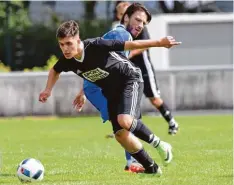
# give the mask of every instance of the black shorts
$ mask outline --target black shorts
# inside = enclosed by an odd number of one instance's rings
[[[157,82],[154,67],[153,69],[153,65],[150,60],[150,59],[147,54],[147,51],[144,51],[141,55],[137,56],[133,62],[133,63],[141,69],[144,82],[144,92],[145,96],[149,98],[152,97],[160,97],[160,91]]]
[[[109,119],[111,121],[114,133],[118,132],[117,131],[122,129],[117,120],[117,116],[120,114],[126,114],[130,115],[136,119],[140,119],[141,117],[141,110],[140,108],[141,100],[143,93],[144,86],[143,82],[135,82],[137,81],[133,82],[125,83],[122,90],[115,94],[117,95],[107,98],[108,102]]]
[[[147,98],[160,97],[160,92],[157,82],[155,75],[153,76],[154,75],[149,75],[149,73],[143,73],[144,87],[144,93]]]

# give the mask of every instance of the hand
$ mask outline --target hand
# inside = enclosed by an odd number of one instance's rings
[[[40,93],[39,97],[39,101],[43,103],[45,103],[50,96],[51,95],[51,91],[49,90],[44,90],[44,91]]]
[[[75,109],[79,112],[81,111],[86,101],[86,96],[84,94],[83,90],[81,90],[76,97],[73,102],[73,105]]]
[[[179,45],[183,42],[177,42],[172,36],[168,36],[166,37],[165,37],[161,39],[160,40],[160,45],[163,47],[167,48],[171,48],[173,46]]]

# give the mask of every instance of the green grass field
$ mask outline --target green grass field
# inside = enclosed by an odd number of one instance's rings
[[[111,133],[111,124],[102,124],[100,118],[93,117],[51,119],[45,119],[29,118],[21,119],[17,118],[0,120],[0,184],[10,184],[14,185],[21,184],[15,175],[18,163],[24,159],[31,157],[39,159],[45,165],[45,177],[43,181],[35,184],[52,185],[139,185],[229,185],[233,184],[233,147],[232,143],[233,139],[232,116],[204,116],[176,117],[180,125],[180,132],[175,136],[171,136],[167,134],[167,125],[161,117],[149,117],[145,116],[143,120],[160,138],[172,144],[174,151],[174,161],[167,167],[163,167],[157,151],[144,143],[145,147],[162,168],[164,174],[160,178],[149,175],[131,174],[123,171],[125,163],[124,152],[118,143],[113,139],[106,139],[105,135]]]

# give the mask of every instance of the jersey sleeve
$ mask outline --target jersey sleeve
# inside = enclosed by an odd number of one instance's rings
[[[132,41],[132,37],[131,34],[124,29],[114,29],[110,31],[103,36],[104,39],[109,39],[123,41]],[[130,52],[128,51],[123,51],[119,52],[121,53],[127,57],[128,57]]]
[[[97,47],[102,50],[111,51],[124,51],[125,41],[116,40],[106,39],[100,38],[95,39],[95,42],[92,43]]]
[[[53,67],[54,70],[58,73],[60,73],[64,71],[65,67],[65,63],[63,59],[62,60],[62,56]]]
[[[123,41],[131,41],[132,39],[131,35],[126,31],[117,30],[113,30],[107,33],[103,36],[103,39],[109,39]]]

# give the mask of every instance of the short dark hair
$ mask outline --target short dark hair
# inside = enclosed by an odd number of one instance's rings
[[[57,38],[63,38],[71,36],[74,36],[78,34],[79,36],[79,27],[78,23],[73,20],[69,20],[71,21],[67,21],[61,24],[57,30],[56,35]]]
[[[127,14],[129,18],[130,16],[131,18],[132,14],[133,14],[137,11],[144,11],[146,13],[147,17],[147,21],[148,23],[150,22],[152,17],[151,18],[151,13],[149,12],[145,6],[139,3],[132,3],[127,9],[121,19],[120,23],[123,24],[124,22],[124,18]]]

